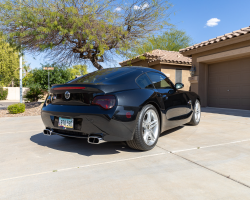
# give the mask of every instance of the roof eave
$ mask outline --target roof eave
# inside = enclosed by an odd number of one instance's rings
[[[126,66],[128,63],[132,63],[130,64],[140,61],[146,60],[148,59],[135,58],[136,59],[127,60],[129,61],[125,61],[118,63],[122,66]]]
[[[160,64],[164,64],[173,65],[186,66],[192,66],[192,63],[188,62],[190,63],[181,63],[169,62],[161,61]]]
[[[195,54],[196,54],[207,51],[226,46],[242,42],[249,40],[250,40],[250,34],[245,34],[247,35],[243,35],[229,39],[223,41],[217,42],[210,44],[206,45],[208,46],[203,46],[189,50],[182,49],[179,51],[183,56],[190,57]]]

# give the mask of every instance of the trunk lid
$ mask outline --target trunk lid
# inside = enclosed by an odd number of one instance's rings
[[[53,85],[53,86],[50,91],[51,103],[55,105],[91,105],[93,98],[98,94],[104,94],[104,91],[100,89],[101,87],[100,85],[88,84],[61,84],[59,85]]]

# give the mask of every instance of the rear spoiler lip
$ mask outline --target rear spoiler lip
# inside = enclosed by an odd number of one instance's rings
[[[86,92],[103,93],[105,93],[104,92],[101,87],[102,86],[97,85],[77,84],[78,85],[74,84],[57,84],[58,85],[53,85],[51,89],[50,90],[51,93],[59,93],[69,91],[73,91],[77,93]]]
[[[70,86],[65,86],[63,87],[56,87],[52,89],[57,90],[73,90],[78,89],[76,90],[81,89],[82,90],[86,88],[87,87],[82,87],[72,86],[74,87]]]
[[[56,86],[70,86],[68,87],[73,86],[86,86],[84,87],[93,86],[103,86],[107,84],[95,83],[84,83],[86,84],[82,83],[78,84],[64,83],[66,84],[53,84],[51,88],[55,87]]]

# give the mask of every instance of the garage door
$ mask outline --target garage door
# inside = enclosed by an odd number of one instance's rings
[[[250,110],[250,58],[245,58],[243,59],[230,61],[213,64],[209,65],[208,70],[208,106],[213,107],[229,108],[238,109],[243,109]]]

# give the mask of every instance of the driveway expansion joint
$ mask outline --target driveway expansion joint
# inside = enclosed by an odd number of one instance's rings
[[[176,151],[170,151],[161,147],[157,145],[155,145],[165,151],[174,155],[181,158],[198,166],[210,171],[215,173],[219,175],[224,177],[233,181],[250,189],[250,186],[233,178],[230,177],[230,175],[226,175],[216,171],[207,167],[196,162],[184,157],[185,156],[178,155],[177,153],[181,151],[185,151],[184,150]],[[193,148],[188,150],[190,150],[199,149],[203,147],[198,147],[200,148]],[[214,146],[216,145],[212,145],[210,146]],[[206,148],[208,147],[207,145]]]

